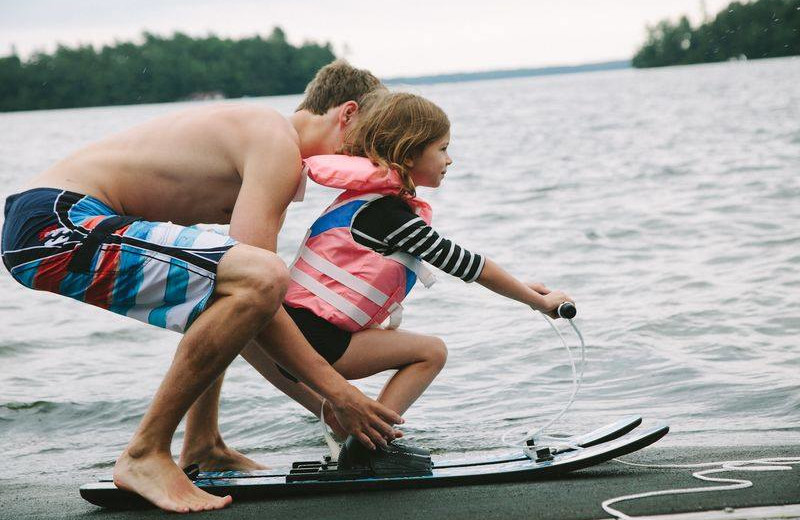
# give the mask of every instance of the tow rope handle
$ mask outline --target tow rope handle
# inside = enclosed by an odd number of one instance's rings
[[[557,309],[557,314],[562,318],[569,320],[573,319],[576,316],[577,312],[576,306],[570,302],[563,302]]]

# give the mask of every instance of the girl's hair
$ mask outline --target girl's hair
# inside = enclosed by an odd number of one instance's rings
[[[433,103],[420,96],[408,93],[394,93],[382,90],[369,93],[365,97],[361,112],[351,129],[347,132],[341,152],[353,156],[362,156],[368,158],[378,165],[396,170],[400,175],[403,185],[400,195],[415,196],[415,187],[406,164],[406,160],[416,160],[428,145],[445,135],[450,130],[450,122],[443,110]]]

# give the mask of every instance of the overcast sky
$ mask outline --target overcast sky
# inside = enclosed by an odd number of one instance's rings
[[[701,0],[471,0],[453,1],[417,0],[371,1],[340,0],[332,3],[319,0],[135,0],[0,0],[0,55],[10,54],[13,46],[22,57],[36,50],[52,51],[57,43],[72,45],[80,43],[104,44],[119,40],[136,40],[144,30],[167,36],[177,30],[199,37],[210,33],[233,38],[258,34],[268,35],[275,25],[282,27],[293,44],[308,40],[332,43],[337,54],[383,77],[584,63],[630,58],[645,37],[645,26],[686,13],[695,23],[701,19]],[[705,0],[708,12],[712,15],[728,4],[729,0]]]

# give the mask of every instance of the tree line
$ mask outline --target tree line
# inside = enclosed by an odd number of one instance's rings
[[[37,53],[25,61],[15,54],[0,58],[0,111],[43,109],[165,102],[205,96],[230,98],[301,93],[318,69],[336,58],[329,44],[305,43],[297,47],[288,43],[284,31],[276,27],[268,37],[255,36],[236,40],[219,38],[213,35],[203,38],[194,38],[178,32],[167,38],[145,32],[142,43],[120,42],[97,49],[90,45],[82,45],[75,48],[60,46],[52,53]]]
[[[632,63],[634,67],[650,67],[724,61],[732,59],[754,59],[800,55],[800,0],[759,0],[749,3],[732,2],[714,17],[694,28],[685,16],[674,22],[665,20],[648,29],[648,35],[645,43],[634,56]]]

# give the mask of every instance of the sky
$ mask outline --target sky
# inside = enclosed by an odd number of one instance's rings
[[[629,58],[644,41],[647,27],[665,18],[676,19],[684,13],[696,24],[702,19],[702,0],[466,0],[456,1],[414,0],[372,1],[340,0],[333,2],[314,0],[0,0],[0,55],[10,55],[14,49],[23,58],[37,51],[53,51],[58,43],[66,45],[89,44],[99,46],[117,41],[137,41],[144,30],[164,36],[179,31],[197,37],[213,34],[233,38],[269,34],[276,25],[282,28],[293,45],[304,41],[331,42],[337,55],[384,78],[432,74],[589,63]],[[730,3],[726,0],[703,0],[711,16]]]

